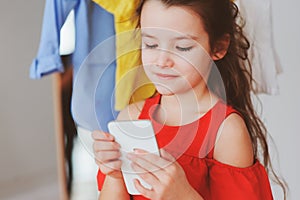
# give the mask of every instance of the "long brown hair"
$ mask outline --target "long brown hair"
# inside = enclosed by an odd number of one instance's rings
[[[221,98],[223,98],[227,103],[229,105],[236,109],[242,116],[245,122],[251,137],[255,158],[262,157],[262,161],[268,173],[272,175],[273,181],[280,185],[284,194],[284,199],[286,199],[287,191],[287,185],[283,179],[279,178],[277,174],[274,171],[270,159],[269,150],[267,140],[267,131],[265,126],[256,113],[251,99],[253,78],[252,75],[252,68],[248,58],[248,51],[250,44],[243,32],[242,25],[241,26],[242,20],[238,8],[234,2],[230,0],[160,0],[166,7],[175,6],[181,6],[188,7],[200,16],[204,24],[204,27],[209,36],[209,41],[212,50],[218,45],[218,41],[226,34],[230,36],[230,43],[225,56],[221,59],[215,62],[218,72],[212,70],[208,83],[211,90]],[[225,86],[225,94],[222,94],[220,87],[219,89],[220,82],[215,82],[216,78],[213,77],[219,72],[223,80],[221,84]],[[148,0],[141,0],[137,12],[138,17],[140,16],[144,3]]]

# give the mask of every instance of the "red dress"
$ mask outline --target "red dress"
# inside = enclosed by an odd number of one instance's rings
[[[181,126],[171,126],[163,125],[155,121],[152,117],[153,112],[155,112],[155,108],[160,102],[160,95],[147,99],[140,115],[138,119],[151,119],[156,135],[159,148],[163,148],[173,155],[184,170],[188,180],[192,187],[206,200],[269,200],[273,199],[268,177],[264,167],[256,160],[252,166],[244,168],[240,168],[221,163],[212,158],[213,152],[213,147],[218,129],[226,117],[233,113],[238,113],[232,107],[228,106],[221,101],[217,102],[210,110],[199,119],[189,124]],[[99,171],[97,178],[99,191],[101,190],[105,176]],[[144,196],[132,196],[136,200],[146,199]]]

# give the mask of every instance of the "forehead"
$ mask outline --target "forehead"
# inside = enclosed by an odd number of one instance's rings
[[[147,28],[151,28],[168,30],[172,31],[186,35],[193,35],[198,36],[206,33],[204,29],[201,17],[191,9],[187,7],[181,6],[173,6],[167,7],[162,3],[158,0],[148,0],[144,5],[142,9],[141,18],[141,25],[140,23],[142,29],[147,30]]]

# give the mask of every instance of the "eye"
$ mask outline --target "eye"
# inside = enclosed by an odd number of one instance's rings
[[[154,49],[158,47],[158,45],[156,44],[150,44],[144,43],[145,48],[148,49]]]
[[[188,47],[184,47],[176,46],[176,49],[180,51],[189,51],[194,47],[192,46]]]

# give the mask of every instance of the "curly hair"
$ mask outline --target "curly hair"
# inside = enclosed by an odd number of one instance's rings
[[[272,175],[273,181],[277,183],[282,188],[284,195],[284,199],[286,199],[287,191],[287,185],[285,181],[277,175],[273,169],[270,159],[267,137],[267,131],[265,126],[255,111],[251,97],[252,93],[253,80],[251,63],[248,58],[248,49],[250,48],[250,44],[243,31],[244,22],[239,14],[238,8],[234,2],[230,0],[160,0],[166,7],[177,6],[182,6],[191,9],[201,17],[205,30],[209,36],[209,41],[211,49],[218,49],[218,43],[225,35],[229,35],[230,39],[230,43],[226,54],[222,59],[215,61],[216,68],[212,68],[208,82],[210,90],[220,97],[241,114],[245,122],[251,138],[255,158],[262,157],[262,162],[266,168],[267,172]],[[141,14],[143,5],[148,0],[141,0],[137,11],[138,21]],[[217,74],[220,74],[222,79],[216,78]],[[224,86],[224,90],[220,89],[220,85]]]

